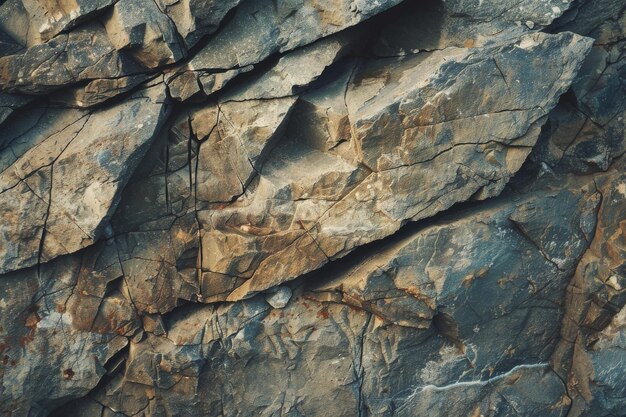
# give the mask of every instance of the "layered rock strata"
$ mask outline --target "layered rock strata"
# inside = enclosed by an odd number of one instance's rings
[[[615,417],[626,409],[626,86],[626,2],[622,0],[352,0],[153,0],[7,0],[0,4],[0,395],[0,415],[33,417],[214,416],[510,416]]]

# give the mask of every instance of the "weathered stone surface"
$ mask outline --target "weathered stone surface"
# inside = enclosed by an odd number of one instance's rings
[[[141,84],[147,81],[148,77],[142,74],[134,75],[117,78],[112,78],[96,79],[89,82],[84,86],[74,88],[66,94],[60,94],[54,98],[59,99],[62,104],[75,107],[84,108],[91,108],[102,104],[112,100],[121,94],[129,92]]]
[[[288,0],[279,4],[271,0],[248,0],[242,2],[237,9],[235,15],[217,35],[208,42],[189,63],[195,69],[230,69],[257,63],[274,53],[288,51],[357,24],[400,3],[400,0],[375,1],[358,0],[349,2],[345,0],[327,0],[311,2],[300,0]]]
[[[240,74],[250,71],[253,66],[249,66],[239,69],[235,69],[217,73],[208,71],[197,71],[189,70],[175,71],[173,75],[167,79],[168,90],[171,97],[179,101],[185,101],[191,98],[195,95],[209,96],[222,89],[233,79]]]
[[[508,416],[616,417],[625,409],[626,335],[626,135],[624,131],[626,4],[623,0],[354,0],[153,0],[7,0],[0,4],[0,307],[0,415],[9,417],[313,416]]]
[[[137,65],[116,51],[110,43],[104,29],[99,24],[86,24],[77,29],[66,34],[61,34],[42,44],[35,45],[20,53],[8,56],[0,57],[0,90],[20,92],[32,94],[45,93],[82,81],[100,78],[115,78],[123,76],[128,72],[132,73],[138,70]]]
[[[375,60],[356,69],[347,88],[334,90],[344,96],[351,127],[349,140],[355,149],[352,162],[297,142],[276,149],[251,189],[229,208],[199,212],[203,230],[203,270],[233,277],[233,286],[242,278],[248,280],[228,297],[235,300],[301,275],[349,252],[352,248],[393,233],[407,220],[425,218],[471,197],[484,198],[498,194],[511,176],[518,170],[534,144],[544,117],[575,74],[582,61],[573,57],[589,48],[589,41],[570,35],[531,35],[511,45],[475,50],[458,49],[414,57],[399,62]],[[548,57],[564,64],[562,74],[541,73],[541,79],[526,77]],[[475,76],[492,72],[491,91],[501,91],[492,95],[475,82]],[[235,184],[222,187],[231,198],[239,187]],[[529,90],[528,84],[540,82],[543,89]]]
[[[164,0],[158,0],[159,7],[170,18],[176,29],[182,38],[187,48],[193,47],[204,36],[215,32],[228,12],[239,4],[241,0],[182,0],[178,1]]]
[[[112,45],[118,50],[126,50],[147,67],[152,68],[175,62],[186,56],[186,50],[180,39],[173,22],[168,16],[163,13],[155,1],[125,0],[116,3],[105,18],[104,26]]]
[[[365,414],[382,415],[417,415],[417,410],[430,409],[433,415],[470,414],[477,408],[511,410],[511,403],[523,402],[527,414],[564,415],[567,409],[565,386],[546,364],[563,309],[559,302],[566,281],[586,247],[580,234],[594,229],[595,210],[600,201],[593,185],[581,192],[576,182],[569,191],[549,191],[522,196],[518,203],[509,203],[505,197],[488,209],[409,233],[403,240],[390,243],[365,263],[344,271],[325,269],[293,290],[283,285],[264,297],[217,307],[183,308],[173,314],[166,335],[152,335],[138,343],[132,343],[125,375],[96,390],[90,397],[105,406],[131,415],[139,405],[181,416],[220,410],[227,415],[270,415],[278,409],[321,416],[329,410],[338,415]],[[519,232],[509,217],[535,206],[534,219],[553,225],[554,233],[535,243]],[[540,245],[549,245],[557,238],[560,256],[568,257],[567,270],[559,270],[550,259],[545,259]],[[560,216],[553,206],[565,206],[579,217],[570,220]],[[274,375],[271,387],[253,384],[265,375]],[[458,332],[452,332],[436,318],[444,314]],[[398,310],[405,307],[404,317],[418,319],[416,325],[398,319]],[[321,411],[317,408],[322,397],[334,399]],[[457,259],[454,265],[441,264],[440,259]],[[384,290],[385,286],[404,294],[404,298]],[[240,385],[223,383],[234,379],[247,382]],[[133,402],[121,401],[121,394],[133,397]],[[504,328],[517,335],[512,342]],[[494,254],[498,262],[484,262]],[[154,387],[147,395],[143,385]],[[463,398],[452,403],[446,398]],[[372,294],[376,301],[364,301]]]
[[[222,97],[222,101],[239,101],[257,99],[266,99],[292,96],[301,89],[318,79],[325,69],[349,53],[350,43],[350,36],[345,33],[335,36],[329,37],[282,56],[274,66],[263,74],[249,82],[243,82]]]
[[[29,26],[27,43],[31,45],[44,42],[50,39],[60,33],[71,29],[82,22],[87,20],[115,3],[115,0],[71,0],[67,1],[49,0],[20,0],[28,14]]]
[[[161,84],[142,92],[122,104],[91,113],[77,110],[42,110],[4,127],[8,133],[2,152],[2,170],[0,177],[3,198],[0,202],[0,209],[4,220],[0,242],[1,264],[0,270],[4,272],[46,261],[60,255],[74,252],[91,244],[106,233],[106,224],[116,207],[122,188],[154,137],[167,113],[163,88]]]
[[[0,5],[0,28],[10,36],[19,46],[32,46],[43,43],[62,32],[71,30],[78,25],[94,17],[113,4],[116,0],[67,0],[63,1],[53,0],[7,0]]]
[[[545,140],[540,141],[534,159],[540,160],[548,164],[552,170],[583,173],[589,173],[608,170],[614,160],[626,152],[625,114],[626,110],[626,89],[623,84],[626,68],[624,60],[619,58],[626,44],[623,40],[623,36],[626,31],[626,12],[622,11],[619,20],[605,22],[593,30],[597,41],[582,67],[577,80],[572,87],[571,94],[561,102],[550,117],[549,128],[544,132]]]
[[[624,351],[626,347],[625,315],[626,310],[622,309],[615,317],[606,329],[601,332],[598,339],[588,353],[581,353],[587,358],[579,358],[582,362],[590,365],[589,369],[590,373],[584,376],[589,377],[589,392],[592,396],[591,405],[584,411],[576,410],[576,415],[593,416],[604,416],[619,415],[623,410],[623,404],[626,397],[626,386],[624,356]]]
[[[420,7],[406,7],[406,12],[401,13],[397,22],[384,28],[374,46],[375,53],[384,56],[393,56],[443,49],[449,47],[473,47],[502,42],[503,40],[516,38],[531,31],[544,28],[558,18],[571,7],[573,0],[551,0],[545,1],[525,0],[519,1],[503,0],[425,0]]]
[[[39,268],[31,268],[4,275],[0,281],[0,341],[2,360],[0,371],[0,413],[7,415],[45,416],[61,404],[87,394],[107,372],[104,364],[128,344],[127,336],[131,336],[138,330],[139,324],[130,302],[121,295],[116,284],[123,276],[114,246],[104,246],[92,248],[82,254],[59,258]]]

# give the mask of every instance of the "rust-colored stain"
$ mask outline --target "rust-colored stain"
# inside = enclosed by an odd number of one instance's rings
[[[71,380],[75,374],[75,372],[70,368],[63,370],[63,378],[67,380]]]
[[[329,317],[329,313],[327,309],[328,308],[324,308],[320,310],[319,310],[317,314],[318,319],[319,318],[328,319]]]
[[[27,315],[24,321],[24,326],[29,329],[28,333],[24,336],[20,337],[19,341],[20,347],[25,347],[34,340],[35,331],[37,327],[37,324],[42,320],[38,313],[39,306],[33,305],[26,310]]]
[[[25,321],[25,326],[33,331],[36,329],[37,325],[41,320],[41,317],[38,315],[37,311],[36,306],[34,306],[30,309],[30,313],[27,317]]]

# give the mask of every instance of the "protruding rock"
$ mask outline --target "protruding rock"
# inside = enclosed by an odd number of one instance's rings
[[[355,247],[395,232],[404,221],[422,219],[470,198],[482,199],[498,194],[525,160],[538,136],[548,110],[552,108],[573,79],[589,46],[589,41],[579,36],[534,34],[506,46],[471,50],[453,49],[401,60],[377,60],[363,64],[353,75],[345,96],[356,154],[354,160],[371,173],[361,176],[354,167],[352,176],[336,190],[326,189],[318,196],[316,188],[300,193],[293,188],[290,206],[285,206],[284,197],[266,197],[262,171],[257,193],[259,202],[254,204],[255,193],[245,199],[250,202],[234,207],[237,217],[228,208],[228,225],[215,221],[222,215],[212,212],[204,222],[230,237],[234,227],[239,229],[236,237],[239,247],[253,248],[256,255],[247,257],[245,269],[241,270],[242,253],[233,257],[230,267],[227,253],[233,253],[230,248],[217,250],[221,254],[219,271],[206,265],[212,271],[252,278],[231,294],[229,300],[236,300],[312,270],[332,259],[343,256]],[[291,220],[283,226],[275,225],[268,229],[264,213],[273,208],[260,209],[273,201]],[[282,172],[293,172],[298,165],[307,165],[299,171],[315,172],[309,167],[320,163],[300,157],[281,160]],[[532,78],[545,59],[561,62],[558,72],[542,71]],[[476,81],[491,73],[489,84]],[[314,155],[304,148],[294,154]],[[246,230],[269,230],[265,233],[247,233]],[[278,230],[286,237],[276,241]],[[341,169],[342,177],[352,170]],[[268,252],[260,249],[268,244]],[[227,241],[226,237],[212,243]]]
[[[97,241],[104,234],[104,227],[115,209],[120,197],[119,193],[146,151],[168,112],[163,85],[159,84],[141,92],[119,105],[91,113],[73,110],[47,111],[19,120],[6,127],[9,136],[1,156],[3,164],[0,179],[4,196],[0,203],[0,211],[6,213],[0,240],[0,271],[5,272],[47,261],[60,255],[72,253]]]
[[[56,90],[62,87],[80,82],[103,78],[116,78],[131,74],[139,70],[136,64],[124,56],[118,53],[111,44],[104,29],[99,24],[86,24],[77,29],[66,34],[61,34],[42,44],[33,46],[18,54],[0,57],[0,90],[12,92],[21,92],[31,94],[41,94]]]
[[[113,46],[118,50],[127,50],[139,61],[149,68],[153,68],[176,62],[186,55],[186,49],[179,36],[171,19],[160,10],[155,1],[123,0],[116,3],[105,19],[104,25],[108,36]]]
[[[279,286],[275,292],[268,294],[265,298],[268,304],[270,304],[273,308],[277,309],[281,309],[285,307],[289,302],[292,296],[292,292],[289,287],[283,286]]]
[[[328,2],[304,2],[300,0],[288,0],[278,4],[271,0],[247,0],[240,4],[233,17],[218,34],[209,41],[190,62],[194,69],[231,69],[257,63],[275,53],[288,51],[357,24],[398,4],[400,0],[373,1],[365,0],[348,1],[344,0]]]

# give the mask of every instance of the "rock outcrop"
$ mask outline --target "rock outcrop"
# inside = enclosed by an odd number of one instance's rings
[[[0,417],[224,416],[509,416],[616,417],[626,410],[626,186],[626,0],[282,0],[70,0],[7,0],[0,5],[0,405]]]

